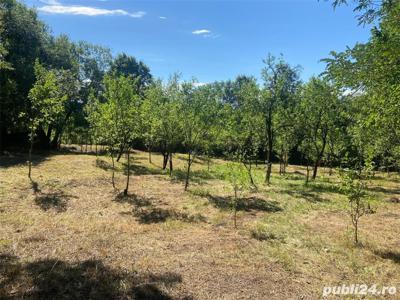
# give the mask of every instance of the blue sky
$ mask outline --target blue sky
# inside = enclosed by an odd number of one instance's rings
[[[144,61],[151,69],[154,76],[166,79],[172,72],[180,71],[185,79],[195,77],[199,82],[232,79],[241,74],[252,75],[259,77],[262,66],[262,60],[269,52],[276,55],[282,53],[287,61],[294,65],[301,65],[303,69],[302,76],[304,80],[323,71],[324,65],[318,61],[327,56],[331,50],[339,51],[368,39],[369,29],[358,25],[351,7],[344,6],[333,10],[329,2],[314,0],[196,0],[164,1],[148,0],[144,1],[134,0],[25,0],[26,5],[38,8],[40,17],[50,26],[54,34],[67,33],[74,41],[83,40],[110,47],[114,53],[124,52]]]

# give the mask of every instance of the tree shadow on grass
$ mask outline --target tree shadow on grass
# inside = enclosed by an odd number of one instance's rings
[[[36,194],[41,192],[41,191],[37,182],[31,179],[31,187],[34,193]]]
[[[195,164],[204,165],[208,163],[208,159],[206,157],[200,156],[196,156],[193,162],[193,164]],[[187,163],[187,157],[177,156],[173,157],[176,159],[184,162]]]
[[[152,168],[135,164],[131,164],[130,167],[131,174],[136,175],[157,175],[166,174],[164,173],[166,172],[161,169],[156,168]],[[96,161],[96,166],[106,171],[112,170],[112,164],[104,160],[98,158]],[[124,175],[127,175],[127,164],[128,163],[124,162],[122,163],[123,171]],[[115,172],[121,172],[121,170],[117,168],[116,167]]]
[[[174,220],[178,220],[186,222],[196,222],[205,221],[205,218],[199,214],[191,215],[171,209],[167,209],[155,207],[153,203],[152,199],[140,197],[136,195],[132,194],[124,195],[124,193],[120,193],[115,197],[114,201],[121,203],[127,203],[133,206],[131,214],[125,212],[121,214],[128,215],[133,215],[139,223],[144,224],[161,223],[166,221],[169,219]]]
[[[400,252],[388,250],[378,250],[374,251],[374,254],[381,257],[381,258],[386,259],[392,260],[394,263],[399,264],[400,264]]]
[[[155,168],[150,168],[148,167],[135,164],[130,166],[131,172],[136,175],[160,175],[165,174],[165,171],[161,169]],[[127,167],[124,163],[125,171],[126,174],[127,172]]]
[[[331,183],[317,182],[309,182],[309,184],[304,188],[306,189],[313,192],[324,192],[329,193],[344,194],[343,190],[341,189],[339,185]]]
[[[27,165],[28,155],[26,154],[10,154],[8,155],[0,155],[0,168],[8,168],[12,167],[17,166]],[[42,154],[38,154],[32,155],[32,166],[34,167],[40,164],[46,160],[49,156],[54,155],[54,153],[44,153]]]
[[[374,192],[378,192],[386,194],[400,194],[400,188],[395,188],[393,189],[389,188],[385,188],[381,186],[375,186],[371,187],[366,188],[370,191]]]
[[[304,174],[300,172],[296,171],[292,173],[288,173],[288,172],[284,175],[282,175],[286,177],[286,179],[291,180],[305,181],[306,178]]]
[[[248,211],[255,210],[269,212],[278,212],[283,210],[278,204],[278,202],[274,201],[265,200],[261,198],[253,197],[246,197],[244,198],[239,198],[237,204],[237,210]],[[231,209],[232,205],[233,197],[229,196],[221,197],[223,196],[214,196],[209,194],[207,197],[210,203],[211,203],[216,207],[222,209]]]
[[[152,205],[151,199],[137,196],[138,195],[132,194],[124,195],[124,193],[122,192],[118,194],[114,199],[115,202],[123,203],[127,203],[132,205],[137,208],[141,207],[150,206]]]
[[[306,190],[300,190],[293,188],[295,189],[292,189],[282,190],[282,192],[287,194],[295,198],[298,198],[307,200],[309,202],[316,203],[329,202],[329,200],[323,198],[317,194]]]
[[[201,184],[208,180],[216,179],[217,177],[212,174],[212,173],[205,170],[192,170],[190,173],[190,182],[194,183]],[[186,174],[186,170],[178,169],[174,169],[172,175],[172,179],[176,181],[185,182],[187,173]]]
[[[200,214],[191,215],[171,209],[167,209],[154,207],[143,209],[138,209],[133,211],[133,214],[139,223],[144,224],[161,223],[167,221],[168,219],[172,220],[176,220],[193,223],[194,222],[204,222],[205,218]]]
[[[0,259],[0,299],[20,299],[24,298],[33,299],[161,299],[174,299],[165,291],[181,283],[182,279],[180,274],[170,272],[160,273],[143,272],[143,273],[125,271],[108,267],[100,260],[87,260],[79,262],[69,262],[52,259],[37,260],[31,263],[20,263],[17,257],[11,255],[3,254]],[[187,295],[181,299],[191,299]]]
[[[112,168],[112,164],[102,159],[97,158],[96,161],[96,167],[98,167],[106,171],[111,170]]]
[[[65,193],[61,191],[58,191],[54,192],[48,193],[44,194],[44,193],[37,194],[34,200],[35,204],[39,206],[42,210],[47,211],[51,209],[54,209],[57,213],[65,212],[67,209],[68,200],[74,197]]]

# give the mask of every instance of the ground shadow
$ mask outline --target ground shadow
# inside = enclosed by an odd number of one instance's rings
[[[68,200],[74,197],[65,193],[61,191],[55,191],[57,192],[43,193],[38,193],[36,196],[34,200],[35,204],[39,206],[42,210],[47,211],[51,209],[53,209],[57,212],[65,212],[67,209]]]
[[[305,181],[306,178],[304,174],[300,172],[296,171],[292,173],[287,173],[283,175],[286,179],[290,180],[301,181]]]
[[[36,194],[41,192],[41,191],[37,182],[31,179],[31,187],[34,193]]]
[[[192,170],[190,173],[190,182],[200,184],[204,183],[204,181],[209,180],[216,179],[218,178],[211,173],[206,170]],[[186,170],[178,169],[174,169],[172,175],[172,179],[176,181],[185,182],[186,178],[187,172]]]
[[[166,174],[164,173],[166,172],[161,169],[155,168],[150,168],[148,167],[135,164],[131,164],[130,167],[131,174],[136,175],[157,175]],[[106,171],[112,170],[112,164],[104,160],[98,158],[96,161],[96,166]],[[124,175],[127,175],[127,163],[123,161],[122,165],[123,167],[123,171]],[[121,170],[117,168],[114,170],[117,172],[121,172]]]
[[[299,198],[307,200],[308,202],[317,203],[325,202],[329,202],[329,200],[324,198],[323,198],[317,194],[306,190],[300,190],[293,188],[295,189],[292,189],[282,190],[282,192],[287,194],[295,198]]]
[[[276,201],[265,200],[261,198],[253,197],[246,197],[244,198],[239,198],[237,204],[237,210],[249,211],[254,210],[270,212],[274,212],[283,211]],[[233,197],[229,196],[214,196],[209,194],[206,199],[216,207],[222,209],[232,209]]]
[[[400,264],[400,252],[388,250],[378,250],[374,251],[374,254],[381,257],[381,258],[386,259],[392,260],[394,262],[398,264]]]
[[[0,258],[0,299],[9,299],[104,299],[175,299],[168,295],[167,290],[183,282],[180,274],[170,272],[160,273],[154,273],[146,272],[142,273],[125,271],[108,267],[99,260],[87,260],[73,263],[54,259],[37,260],[31,263],[21,263],[14,255],[2,254]],[[180,299],[191,299],[188,296]]]
[[[195,164],[204,165],[208,163],[208,159],[205,157],[200,156],[196,156],[196,157],[193,162],[193,164]],[[185,157],[175,156],[174,158],[176,159],[184,162],[187,163],[188,160],[187,157]]]
[[[97,158],[96,161],[96,167],[98,167],[106,171],[113,169],[112,168],[112,164],[104,160]]]
[[[385,188],[380,186],[374,186],[372,187],[368,187],[367,189],[372,192],[377,192],[387,194],[400,194],[400,189],[398,188],[393,189],[389,188]]]
[[[16,166],[27,165],[28,158],[28,154],[16,154],[0,155],[0,168],[8,168]],[[45,153],[38,155],[39,154],[32,155],[32,166],[34,167],[40,164],[46,160],[50,156],[55,154],[53,153]]]
[[[344,194],[343,190],[341,189],[339,185],[331,183],[313,182],[309,182],[307,186],[305,186],[306,189],[313,192],[324,192],[329,193]]]
[[[133,211],[133,214],[139,223],[144,224],[161,223],[167,221],[168,219],[173,220],[177,220],[185,222],[202,222],[206,219],[200,214],[191,215],[171,209],[167,209],[154,207],[143,209],[138,209]]]
[[[132,205],[135,207],[143,207],[152,205],[151,199],[142,197],[137,196],[139,195],[131,194],[126,195],[122,192],[118,194],[114,199],[115,202],[123,203],[127,203]]]
[[[163,170],[160,168],[150,168],[148,167],[135,164],[130,166],[131,172],[136,175],[160,175],[165,174],[165,170]],[[127,165],[126,167],[124,163],[124,166],[127,170]],[[125,174],[127,171],[126,169]]]
[[[157,208],[159,207],[154,206],[153,199],[148,198],[140,197],[134,194],[130,194],[126,195],[122,192],[115,197],[114,201],[121,203],[127,203],[132,205],[132,212],[125,212],[121,214],[128,215],[133,215],[139,223],[144,224],[161,223],[167,221],[168,219],[175,220],[179,220],[187,222],[198,222],[206,220],[202,215],[199,214],[191,215],[171,209]]]

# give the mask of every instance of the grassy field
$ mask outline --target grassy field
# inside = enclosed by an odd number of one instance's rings
[[[209,172],[205,161],[199,160],[193,166],[192,183],[188,191],[184,193],[184,155],[174,155],[175,171],[171,177],[161,169],[162,156],[153,154],[153,164],[148,163],[147,153],[134,151],[131,184],[128,198],[121,195],[125,182],[125,160],[117,164],[116,191],[111,186],[111,161],[110,157],[90,154],[71,153],[36,156],[31,183],[27,177],[27,168],[22,155],[0,157],[0,299],[38,298],[71,299],[319,299],[324,286],[358,283],[397,286],[400,297],[400,203],[395,203],[400,196],[400,175],[378,173],[369,185],[372,213],[361,217],[360,230],[361,246],[355,247],[352,242],[352,229],[347,211],[347,201],[338,186],[338,177],[322,169],[317,180],[304,186],[304,167],[290,166],[286,176],[277,175],[278,166],[274,166],[271,187],[263,186],[263,167],[259,166],[254,172],[258,190],[242,192],[239,207],[237,231],[233,228],[232,213],[229,207],[232,191],[229,183],[219,178],[227,163],[221,160],[212,160]]]

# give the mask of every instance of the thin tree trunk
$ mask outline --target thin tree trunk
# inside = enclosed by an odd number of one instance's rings
[[[317,158],[314,165],[312,179],[315,180],[317,175],[318,169],[320,162],[320,158]]]
[[[185,186],[184,190],[187,191],[188,187],[189,187],[190,173],[190,169],[192,162],[191,157],[191,153],[189,150],[188,156],[188,160],[187,171],[186,175]]]
[[[248,173],[250,180],[251,185],[254,187],[256,187],[252,174],[252,164],[250,160],[249,162],[249,166],[248,168],[245,162],[243,162],[243,163]]]
[[[169,175],[172,176],[173,169],[172,154],[171,152],[169,155]]]
[[[116,161],[119,162],[120,159],[123,153],[124,147],[124,145],[121,145],[120,147],[118,156]]]
[[[152,159],[151,154],[152,156],[151,148],[149,148],[148,151],[148,158],[150,165],[152,163]]]
[[[115,164],[114,160],[113,151],[111,151],[112,167],[112,183],[114,190],[115,188]]]
[[[354,235],[355,240],[355,244],[358,244],[358,221],[355,221],[354,224],[355,228]]]
[[[288,165],[288,154],[289,153],[285,152],[284,159],[284,167],[283,172],[285,176],[286,173],[286,169]]]
[[[270,185],[270,180],[272,169],[272,164],[271,162],[267,162],[267,167],[266,178],[265,182],[266,180],[267,185]]]
[[[237,189],[235,186],[234,191],[234,203],[233,207],[234,213],[234,228],[237,229]]]
[[[33,130],[31,130],[30,145],[28,157],[28,178],[31,179],[31,174],[32,162],[32,158],[33,142],[33,134],[34,134]]]
[[[323,138],[323,142],[321,150],[318,154],[317,158],[315,162],[313,173],[312,179],[315,180],[317,175],[318,168],[320,164],[324,154],[326,145],[326,139],[327,133],[326,133]]]
[[[165,152],[161,154],[163,154],[163,165],[162,169],[165,170],[167,166],[169,156],[168,151],[166,154]]]
[[[306,178],[306,185],[307,185],[309,181],[309,177],[310,173],[309,164],[307,160]]]
[[[128,147],[127,152],[127,176],[126,187],[124,191],[124,195],[127,196],[128,194],[129,185],[130,175],[130,150]]]

